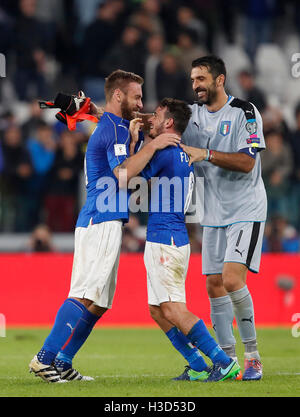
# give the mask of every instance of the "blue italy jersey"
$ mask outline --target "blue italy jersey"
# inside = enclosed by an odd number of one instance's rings
[[[147,241],[170,245],[174,242],[177,247],[189,244],[189,239],[185,223],[185,212],[187,211],[191,196],[194,181],[193,166],[189,167],[187,154],[178,146],[176,147],[171,146],[157,152],[141,174],[145,179],[151,179],[151,194],[147,232]]]
[[[128,200],[129,196],[127,191],[119,189],[118,182],[113,172],[114,168],[123,163],[125,159],[129,156],[130,135],[129,130],[129,121],[123,119],[111,113],[105,112],[98,123],[96,128],[90,138],[88,143],[85,160],[85,170],[87,195],[85,204],[81,210],[77,222],[76,227],[86,227],[91,224],[120,219],[124,221],[128,221]]]

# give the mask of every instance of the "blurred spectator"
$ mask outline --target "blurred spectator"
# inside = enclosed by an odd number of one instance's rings
[[[51,126],[43,122],[37,128],[36,136],[28,139],[27,144],[27,149],[29,150],[34,170],[32,177],[29,183],[28,191],[30,200],[31,221],[34,227],[40,220],[42,216],[41,207],[48,180],[48,176],[53,164],[55,155],[56,144]]]
[[[142,36],[140,29],[134,26],[130,25],[131,26],[126,26],[122,34],[121,39],[110,52],[107,56],[105,64],[104,63],[106,74],[108,74],[117,69],[120,69],[138,74],[143,77],[144,75],[144,64],[145,56],[146,52],[144,46]]]
[[[145,98],[144,97],[145,106],[146,110],[152,111],[156,106],[158,102],[156,87],[156,83],[157,69],[162,57],[164,50],[165,46],[165,42],[163,36],[157,33],[153,33],[148,39],[147,42],[147,54],[145,60],[145,67],[144,71],[145,75],[144,94]]]
[[[171,97],[183,100],[190,101],[190,91],[191,89],[186,75],[179,65],[177,57],[173,54],[168,52],[163,55],[162,60],[157,69],[157,73],[156,80],[157,84],[156,89],[158,100],[160,100],[166,97]]]
[[[13,33],[13,22],[12,20],[2,7],[0,5],[0,31],[1,35],[0,40],[0,51],[5,55],[7,55],[12,45],[11,44],[12,37]]]
[[[216,7],[219,10],[218,21],[219,22],[214,22],[213,28],[215,29],[216,23],[217,23],[223,28],[226,40],[229,44],[234,44],[236,36],[236,28],[237,24],[236,24],[240,9],[238,0],[217,0],[216,4],[211,7],[217,6],[213,9],[211,14],[216,15],[215,11]],[[212,32],[211,27],[208,27],[208,33]],[[204,2],[204,0],[199,1]]]
[[[43,34],[45,38],[45,42],[47,47],[47,52],[53,54],[55,50],[55,46],[56,34],[58,26],[64,19],[64,2],[60,0],[39,0],[36,2],[35,17],[43,26]]]
[[[240,85],[242,89],[243,95],[245,97],[240,97],[250,102],[255,105],[260,112],[264,111],[266,107],[266,101],[263,93],[255,84],[255,79],[254,75],[251,71],[247,70],[242,70],[238,75],[238,80]]]
[[[45,31],[42,23],[35,18],[36,6],[36,0],[20,0],[19,4],[20,8],[20,15],[17,20],[15,25],[12,46],[15,52],[16,60],[15,88],[19,99],[22,101],[30,99],[34,96],[47,97],[49,90],[47,85],[45,76],[46,70],[46,52],[47,46]]]
[[[42,111],[37,100],[32,100],[29,105],[29,110],[30,114],[28,119],[26,121],[22,126],[22,129],[23,137],[27,139],[35,137],[37,134],[37,130],[40,125],[44,122],[42,115]]]
[[[207,52],[204,45],[197,41],[197,35],[195,31],[191,29],[185,29],[178,33],[177,47],[179,48],[179,54],[178,58],[180,62],[182,68],[185,72],[187,77],[190,78],[191,69],[191,65],[192,61],[202,56],[205,56]]]
[[[268,132],[271,130],[275,130],[281,132],[282,136],[285,138],[285,142],[290,142],[290,130],[284,118],[283,113],[278,107],[274,107],[269,105],[265,107],[265,108],[261,115],[262,115],[263,124],[264,132]]]
[[[4,231],[28,231],[32,223],[30,218],[31,214],[30,208],[31,202],[28,198],[29,186],[33,171],[30,155],[22,142],[22,137],[20,128],[16,126],[9,126],[5,132],[2,144],[3,162],[3,171],[1,177],[1,193],[3,197],[1,200],[1,229]]]
[[[83,167],[83,157],[76,140],[76,133],[66,131],[62,133],[58,148],[56,151],[54,163],[52,168],[48,187],[47,187],[44,207],[46,223],[52,231],[59,232],[72,232],[74,229],[76,218],[78,211],[77,197],[78,191],[79,175]]]
[[[296,127],[295,131],[291,135],[291,146],[293,154],[294,162],[294,168],[292,178],[292,191],[290,197],[290,210],[289,217],[298,230],[300,230],[300,102],[296,107],[295,111]]]
[[[15,114],[10,110],[6,110],[0,117],[0,138],[2,138],[5,132],[9,127],[14,126],[17,124]]]
[[[42,177],[49,172],[53,164],[55,153],[56,143],[53,134],[52,128],[45,122],[40,122],[37,127],[36,136],[30,137],[27,142],[27,147],[30,153],[33,164],[34,170],[36,175]]]
[[[159,0],[146,0],[141,3],[140,8],[135,12],[133,12],[129,20],[129,24],[136,26],[140,29],[144,36],[148,36],[154,33],[160,33],[163,37],[164,33],[164,27],[161,19],[159,15],[161,7]]]
[[[30,237],[29,246],[29,251],[32,252],[53,252],[54,248],[52,242],[52,238],[50,230],[47,225],[43,224],[38,224],[40,225],[36,226],[32,233]]]
[[[202,45],[206,43],[206,36],[207,36],[205,24],[196,16],[192,8],[182,5],[184,6],[179,7],[177,11],[178,30],[181,31],[186,30],[191,30],[195,32],[196,36],[196,42]]]
[[[288,215],[288,193],[290,185],[290,178],[293,168],[293,159],[291,150],[289,144],[285,143],[281,132],[274,130],[269,132],[265,135],[266,149],[261,153],[262,169],[262,173],[266,188],[268,200],[268,213],[269,217],[275,215],[280,215],[284,216]]]
[[[79,41],[77,38],[79,32],[78,27],[78,21],[76,15],[75,6],[72,8],[73,0],[57,0],[61,5],[62,20],[59,19],[56,25],[54,55],[58,65],[59,71],[57,74],[55,81],[55,89],[66,91],[79,91],[78,82],[80,69],[78,64],[74,65],[75,61],[79,54],[78,48]]]
[[[145,238],[145,229],[140,226],[139,218],[135,215],[130,214],[129,223],[126,223],[123,229],[122,247],[121,250],[126,253],[131,252],[143,252],[144,250],[146,236]]]
[[[252,61],[254,60],[257,49],[262,43],[270,43],[273,38],[274,19],[278,12],[278,0],[247,0],[242,2],[242,6],[245,18],[245,49]]]
[[[216,38],[219,33],[222,26],[228,31],[228,26],[232,31],[234,28],[234,20],[235,16],[233,12],[232,14],[233,9],[237,9],[239,1],[235,0],[226,0],[226,2],[223,0],[191,0],[187,2],[189,7],[193,9],[195,14],[201,19],[201,21],[205,28],[206,40],[206,47],[209,52],[213,53],[215,46],[215,42]],[[224,19],[228,19],[226,23]],[[227,11],[224,14],[224,9]],[[231,3],[234,2],[234,5]]]
[[[113,47],[118,38],[117,14],[113,2],[109,1],[100,4],[96,14],[96,18],[85,30],[82,44],[81,53],[84,58],[81,62],[81,70],[83,79],[83,83],[85,94],[97,102],[104,101],[104,79],[108,74],[102,65],[106,55]]]
[[[79,30],[89,25],[94,19],[94,17],[97,11],[97,9],[101,4],[105,3],[105,0],[74,0],[74,4],[75,12],[77,16],[79,23]]]
[[[35,17],[45,24],[50,26],[49,33],[54,36],[55,29],[55,25],[60,22],[64,19],[63,6],[63,2],[60,0],[37,0],[36,6]]]
[[[300,102],[296,107],[295,112],[296,128],[294,132],[292,133],[291,138],[291,143],[294,159],[294,174],[293,176],[296,181],[300,184]]]
[[[296,230],[293,226],[289,224],[286,218],[281,216],[274,216],[266,225],[265,234],[263,244],[263,252],[273,252],[277,253],[282,252],[295,253],[299,253],[300,249],[300,242],[299,235]]]
[[[164,27],[165,39],[168,44],[176,44],[178,31],[177,13],[178,7],[182,5],[182,0],[163,0],[160,5],[160,15]]]

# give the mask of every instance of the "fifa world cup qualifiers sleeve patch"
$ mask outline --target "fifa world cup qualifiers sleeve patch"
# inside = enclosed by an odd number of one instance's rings
[[[115,156],[125,156],[127,155],[127,151],[126,146],[125,144],[114,144],[114,150]]]
[[[257,133],[257,123],[255,119],[250,119],[252,120],[248,120],[245,127],[246,127],[247,132],[251,135],[253,135]]]
[[[249,146],[251,147],[248,148],[244,148],[239,150],[240,153],[244,153],[251,157],[251,158],[256,159],[256,157],[257,149],[254,147]]]

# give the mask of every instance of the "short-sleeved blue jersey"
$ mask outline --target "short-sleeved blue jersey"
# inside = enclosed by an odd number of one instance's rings
[[[141,174],[145,179],[151,179],[151,194],[147,234],[147,241],[166,244],[170,245],[174,242],[176,246],[182,246],[189,243],[189,239],[185,223],[185,216],[191,196],[194,181],[193,166],[188,166],[188,156],[179,146],[175,147],[171,146],[156,152],[154,156]]]
[[[82,208],[77,221],[76,227],[87,227],[90,223],[94,224],[119,219],[124,221],[128,221],[128,201],[129,195],[127,191],[119,189],[118,182],[113,172],[114,168],[121,164],[129,155],[130,134],[129,129],[129,121],[121,118],[111,113],[105,112],[98,123],[96,128],[90,138],[88,143],[85,160],[85,165],[86,185],[87,195],[85,204]]]

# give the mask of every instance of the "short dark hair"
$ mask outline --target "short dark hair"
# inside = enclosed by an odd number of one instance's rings
[[[176,131],[180,134],[184,132],[188,124],[189,120],[191,116],[191,111],[187,103],[183,101],[177,99],[171,98],[165,98],[160,101],[161,102],[157,105],[162,108],[167,108],[166,117],[173,118],[174,122],[174,127]]]
[[[126,89],[129,83],[134,82],[143,85],[144,81],[144,79],[138,75],[134,73],[125,71],[120,69],[113,71],[106,79],[105,77],[105,85],[104,87],[106,100],[108,101],[110,100],[112,96],[114,91],[119,88],[121,91],[126,92]]]
[[[207,55],[209,56],[205,56],[195,59],[192,63],[192,68],[203,66],[207,68],[207,69],[212,75],[214,79],[215,80],[219,75],[223,74],[226,81],[226,69],[224,61],[220,58],[214,55]]]

